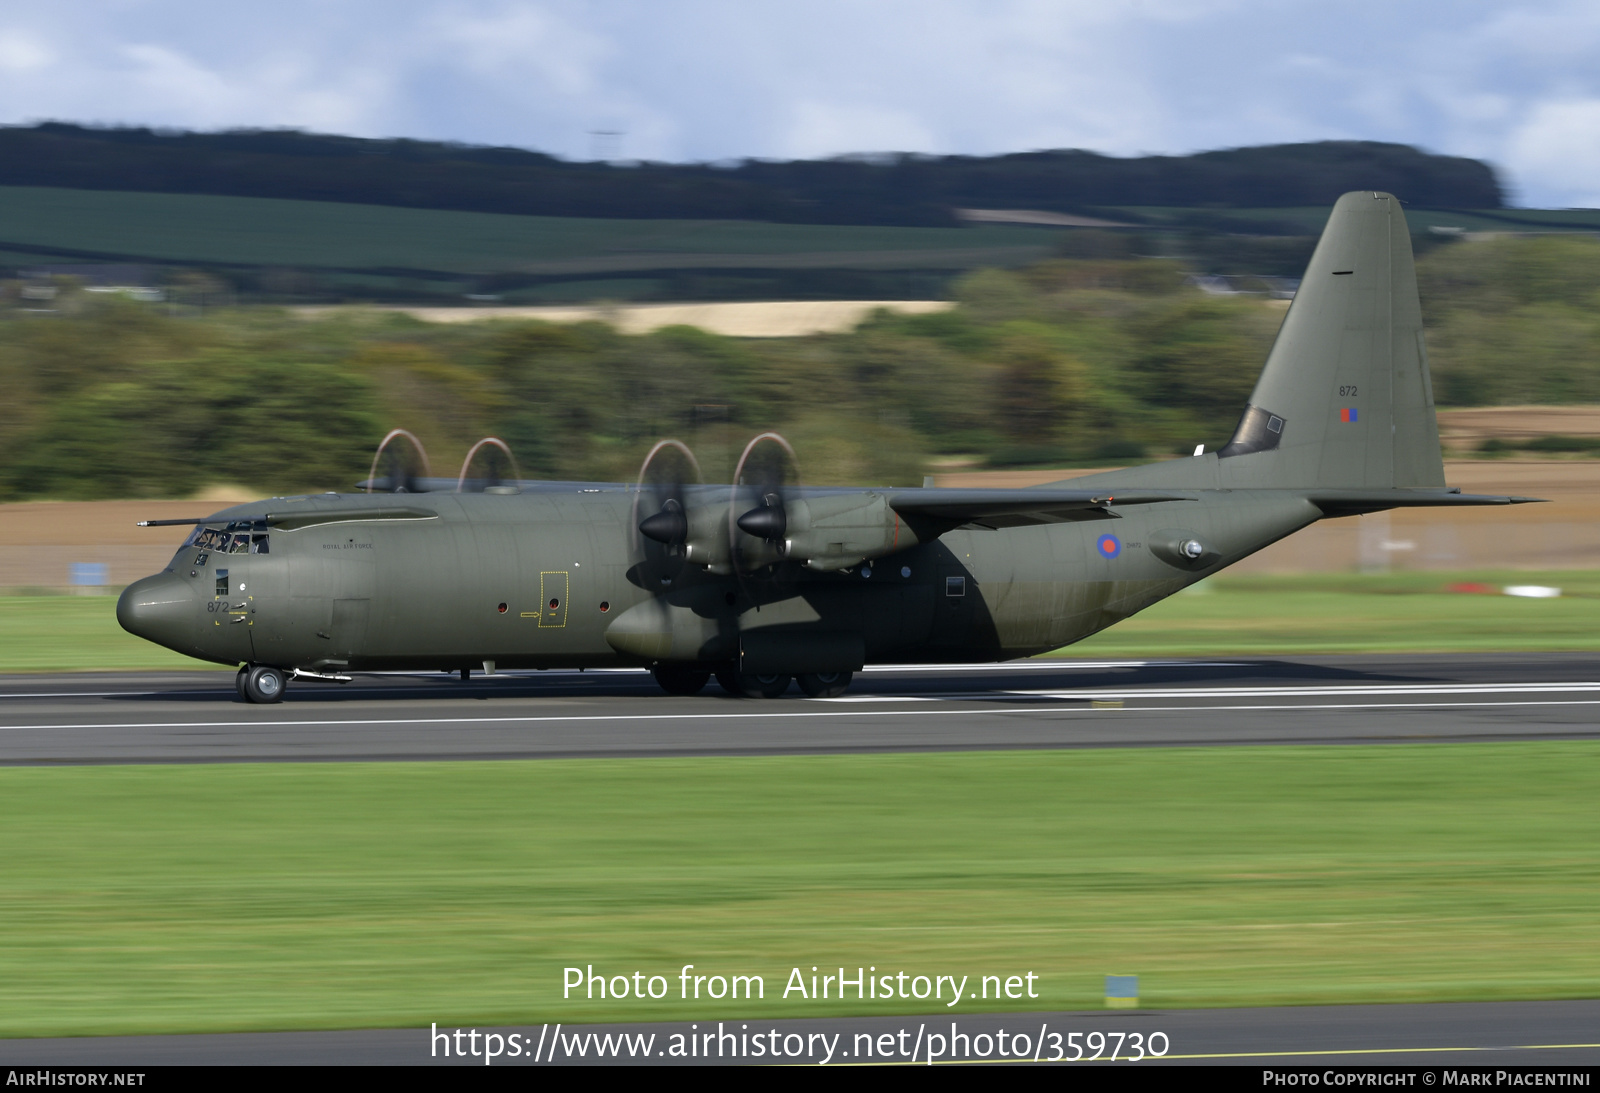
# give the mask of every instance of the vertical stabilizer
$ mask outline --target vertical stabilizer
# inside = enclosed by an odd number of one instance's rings
[[[1365,191],[1345,194],[1336,203],[1233,439],[1217,454],[1220,483],[1235,488],[1313,487],[1364,489],[1445,485],[1409,234],[1399,201],[1390,194]]]

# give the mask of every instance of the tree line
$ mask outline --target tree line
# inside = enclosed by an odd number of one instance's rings
[[[525,320],[433,325],[400,314],[352,311],[306,320],[273,308],[180,310],[62,288],[54,315],[0,305],[0,387],[8,396],[0,424],[0,499],[182,496],[214,483],[236,483],[267,493],[350,488],[367,473],[376,443],[393,426],[407,427],[424,439],[437,473],[454,474],[469,445],[486,434],[508,440],[525,476],[630,481],[651,442],[670,435],[691,443],[711,480],[725,480],[746,439],[775,428],[794,442],[808,483],[913,484],[938,466],[1050,466],[1122,463],[1217,447],[1229,437],[1283,317],[1283,308],[1257,296],[1210,296],[1186,285],[1178,264],[1140,258],[1063,258],[1016,271],[982,270],[956,282],[952,310],[914,317],[879,313],[852,333],[781,339],[734,339],[683,326],[630,337],[603,323],[560,325]],[[1442,246],[1418,263],[1435,387],[1441,405],[1600,401],[1600,241],[1581,237],[1544,237]]]
[[[730,219],[801,223],[956,226],[958,208],[1019,208],[1092,213],[1108,207],[1145,206],[1273,207],[1330,205],[1343,191],[1385,189],[1418,207],[1488,209],[1501,207],[1504,195],[1491,167],[1477,160],[1429,154],[1409,146],[1376,142],[1338,141],[1220,150],[1188,156],[1113,157],[1080,150],[1054,150],[985,157],[900,154],[782,162],[749,160],[727,164],[569,162],[537,151],[412,140],[375,140],[283,130],[204,133],[92,127],[51,122],[0,128],[0,184],[304,199],[429,208],[577,217]]]

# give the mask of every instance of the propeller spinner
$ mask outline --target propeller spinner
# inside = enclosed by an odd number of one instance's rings
[[[758,435],[749,442],[736,467],[730,496],[728,537],[735,570],[742,573],[753,571],[782,560],[787,555],[788,495],[800,485],[795,453],[789,443],[779,434],[769,432]]]
[[[631,547],[636,567],[642,565],[641,578],[659,583],[668,583],[683,563],[687,552],[685,545],[690,529],[687,506],[691,484],[700,484],[700,468],[691,450],[680,441],[668,439],[654,445],[642,463],[634,499],[630,527],[636,530]]]

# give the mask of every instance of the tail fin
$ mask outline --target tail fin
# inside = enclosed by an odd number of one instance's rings
[[[1409,232],[1398,200],[1389,194],[1364,191],[1346,194],[1337,201],[1234,436],[1218,454],[1219,479],[1228,487],[1375,489],[1445,485]]]

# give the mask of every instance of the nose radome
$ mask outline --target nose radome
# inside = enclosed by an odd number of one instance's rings
[[[192,646],[196,617],[194,608],[195,600],[191,587],[173,573],[167,572],[138,580],[124,590],[117,603],[117,620],[125,630],[137,636],[175,650],[186,651]]]

